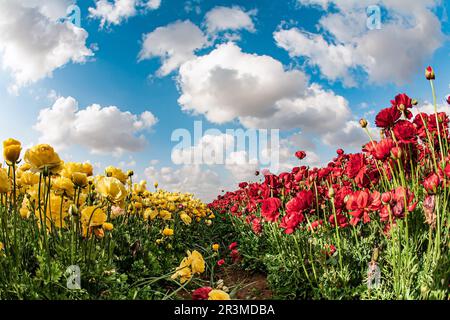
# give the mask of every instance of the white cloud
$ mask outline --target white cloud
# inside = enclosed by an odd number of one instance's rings
[[[73,145],[79,145],[88,148],[92,153],[99,154],[110,154],[119,155],[126,151],[135,152],[141,150],[147,142],[141,133],[145,130],[149,129],[155,124],[157,120],[151,113],[147,111],[139,115],[121,111],[116,106],[102,107],[96,103],[84,109],[79,109],[77,101],[71,97],[61,97],[56,100],[52,107],[41,110],[34,128],[40,133],[39,141],[43,143],[49,143],[61,150]]]
[[[170,191],[177,192],[184,192],[191,193],[204,201],[211,201],[217,196],[224,187],[221,185],[222,181],[217,173],[209,169],[204,169],[200,166],[196,165],[186,165],[179,168],[163,167],[159,169],[153,166],[147,167],[144,172],[145,176],[149,181],[149,183],[158,182],[160,188]]]
[[[183,110],[197,114],[202,114],[211,122],[221,124],[237,120],[247,128],[271,128],[284,130],[293,129],[301,129],[303,134],[315,137],[319,140],[326,138],[326,142],[336,141],[330,138],[334,134],[343,134],[350,132],[352,117],[347,100],[331,91],[323,89],[320,85],[313,83],[309,85],[307,77],[301,70],[285,70],[281,62],[269,56],[244,53],[236,44],[230,42],[219,46],[208,54],[197,57],[183,64],[180,68],[178,80],[181,95],[178,101]]]
[[[52,75],[53,71],[71,62],[76,63],[83,63],[94,53],[86,45],[88,34],[84,29],[79,28],[68,22],[64,23],[59,23],[54,19],[65,16],[64,4],[69,5],[72,1],[25,1],[1,0],[0,5],[0,60],[2,69],[9,72],[14,80],[14,84],[10,87],[10,91],[16,92],[22,87]]]
[[[161,0],[149,0],[146,5],[149,9],[154,10],[158,9],[161,5]]]
[[[396,0],[383,0],[378,2],[387,9],[388,16],[383,16],[381,30],[369,30],[366,24],[367,18],[366,7],[374,4],[371,0],[349,0],[345,1],[327,0],[298,0],[302,5],[318,5],[326,9],[331,3],[339,10],[324,15],[319,22],[320,33],[311,33],[295,28],[278,30],[274,34],[277,45],[287,50],[292,57],[306,57],[309,64],[318,67],[324,77],[333,81],[339,80],[348,86],[354,86],[358,82],[356,78],[357,70],[362,69],[372,84],[390,83],[403,84],[412,76],[421,71],[426,60],[442,45],[444,38],[441,29],[441,23],[430,9],[438,2],[431,0],[418,1]],[[331,35],[331,39],[324,38],[323,33]]]
[[[89,7],[88,11],[89,11],[91,18],[96,18],[101,20],[100,25],[101,28],[112,25],[120,25],[124,21],[131,17],[135,16],[140,10],[145,11],[145,9],[154,10],[158,9],[161,4],[161,0],[151,0],[147,1],[139,0],[96,0],[95,7]]]
[[[361,126],[358,121],[348,121],[342,129],[338,131],[325,134],[323,138],[323,142],[328,145],[338,147],[348,147],[352,148],[359,149],[365,144],[371,140],[365,131]],[[379,135],[377,130],[367,127],[372,138],[376,140]]]
[[[204,34],[198,27],[188,20],[184,21],[178,21],[163,27],[159,27],[150,33],[143,36],[143,45],[139,56],[139,60],[149,59],[155,57],[160,57],[162,61],[162,65],[157,73],[161,76],[165,76],[177,69],[185,62],[195,57],[194,52],[207,44],[207,40]]]
[[[228,30],[238,30],[242,29],[247,30],[251,32],[255,32],[255,27],[251,17],[257,12],[253,11],[246,12],[238,6],[228,7],[218,6],[207,12],[205,18],[205,22],[208,33],[215,33]]]
[[[234,137],[228,134],[220,134],[216,135],[206,134],[200,138],[200,139],[196,145],[187,147],[183,146],[173,149],[171,156],[173,163],[178,164],[185,164],[202,163],[211,165],[216,164],[224,164],[227,150],[234,148]]]
[[[197,57],[181,65],[178,82],[182,94],[178,101],[183,110],[205,115],[208,120],[215,123],[223,123],[231,121],[239,117],[252,116],[262,118],[271,116],[274,112],[274,104],[281,99],[294,97],[304,90],[307,82],[306,77],[302,72],[296,70],[285,71],[281,63],[269,56],[262,56],[243,53],[239,47],[233,43],[228,43],[219,46],[209,54]]]

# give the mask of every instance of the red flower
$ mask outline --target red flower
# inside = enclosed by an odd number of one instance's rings
[[[228,250],[232,250],[238,247],[238,246],[237,242],[234,242],[230,244],[228,248],[230,249]]]
[[[417,132],[416,128],[411,122],[404,120],[399,120],[395,125],[393,129],[393,131],[395,136],[398,141],[406,144],[409,143],[415,143],[417,140]]]
[[[346,173],[348,177],[352,179],[356,177],[360,172],[362,170],[366,171],[365,170],[364,156],[360,153],[356,153],[358,154],[351,154],[348,162],[346,168]]]
[[[411,191],[400,186],[390,192],[391,196],[390,201],[383,206],[380,211],[380,221],[390,221],[391,217],[394,222],[396,218],[403,218],[406,211],[412,212],[415,208],[418,202],[414,202],[414,195]],[[387,200],[387,196],[383,196],[384,200]]]
[[[360,191],[355,191],[349,198],[347,202],[346,206],[351,216],[353,216],[349,224],[356,225],[362,218],[364,223],[370,222],[369,211],[375,211],[380,209],[381,203],[380,197],[381,197],[379,192],[375,191],[371,194],[368,190],[364,190]]]
[[[225,260],[223,259],[221,259],[217,261],[217,265],[220,266],[224,265],[225,264]]]
[[[428,194],[435,194],[439,185],[440,185],[441,181],[439,177],[436,173],[432,173],[424,180],[423,185]]]
[[[342,149],[337,149],[337,151],[336,151],[338,155],[343,155],[344,154],[344,150]]]
[[[262,230],[262,228],[261,219],[257,218],[256,218],[252,220],[252,229],[255,234],[261,234]]]
[[[262,200],[261,201],[261,214],[267,221],[272,222],[278,220],[279,214],[279,209],[281,205],[281,203],[280,199],[271,197],[273,198],[269,198]]]
[[[239,259],[240,255],[238,250],[237,249],[233,249],[230,254],[231,257],[233,262],[235,262]]]
[[[450,105],[450,95],[448,95],[446,100],[449,105]]]
[[[212,288],[210,287],[202,287],[197,289],[192,292],[192,299],[195,300],[206,300],[208,299],[208,295],[212,290]]]
[[[337,219],[337,224],[339,228],[344,228],[348,226],[348,221],[347,217],[340,213],[336,213],[336,217],[334,214],[330,215],[329,219],[328,220],[332,226],[333,227],[335,227],[335,223]]]
[[[331,245],[326,244],[324,247],[324,250],[322,251],[327,257],[331,257],[336,251],[336,247],[335,246],[331,244]]]
[[[312,222],[308,229],[311,231],[317,229],[319,226],[323,225],[323,220],[317,220],[313,222]]]
[[[311,190],[305,191],[307,190],[302,190],[293,198],[286,204],[286,210],[287,214],[294,214],[299,213],[308,208],[311,206],[313,199],[313,195]]]
[[[306,153],[303,151],[297,151],[295,154],[296,157],[300,160],[304,159],[306,157]]]
[[[395,100],[391,100],[392,107],[393,106],[398,107],[401,105],[402,105],[406,108],[411,108],[412,106],[412,99],[405,94],[403,93],[404,94],[400,94],[395,97]]]
[[[291,212],[293,213],[289,213],[282,218],[280,225],[281,228],[285,229],[285,234],[290,234],[294,232],[296,228],[300,223],[304,221],[304,215],[300,212]]]
[[[248,183],[246,182],[243,182],[239,183],[239,188],[243,189],[247,187],[248,185]]]
[[[383,109],[377,114],[377,115],[375,119],[375,123],[377,127],[384,128],[388,128],[393,126],[397,120],[401,117],[401,112],[396,108],[398,107],[391,107]]]

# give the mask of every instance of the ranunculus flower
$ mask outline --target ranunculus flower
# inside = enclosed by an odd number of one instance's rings
[[[223,266],[221,265],[225,264],[225,260],[223,259],[221,259],[217,261],[217,265],[219,266]]]
[[[440,185],[441,181],[439,177],[436,173],[432,173],[424,180],[423,185],[428,194],[435,194],[439,185]]]
[[[215,290],[211,290],[208,295],[208,300],[231,300],[230,296],[225,292],[221,290],[219,290],[213,289]]]
[[[296,153],[295,151],[295,156],[300,160],[304,159],[306,157],[306,153],[303,151],[297,151]]]
[[[401,116],[401,112],[395,107],[391,107],[383,109],[377,114],[377,115],[375,119],[375,123],[377,127],[384,128],[389,128],[393,126],[397,120],[399,120]]]
[[[39,144],[27,150],[24,157],[24,161],[30,165],[30,170],[35,171],[42,172],[46,167],[49,172],[55,173],[58,172],[62,169],[62,162],[58,155],[50,145],[46,144]]]
[[[425,71],[425,76],[427,80],[434,80],[435,78],[435,73],[432,67],[430,66],[428,66]]]
[[[272,222],[278,220],[279,214],[279,209],[281,205],[281,201],[280,199],[271,197],[266,199],[261,200],[261,214],[267,221]]]
[[[9,164],[15,164],[18,160],[20,156],[21,148],[21,143],[13,138],[9,138],[3,142],[3,153],[5,161]]]
[[[105,172],[108,177],[113,177],[119,180],[122,184],[126,184],[127,178],[128,180],[128,175],[125,173],[120,169],[112,166],[107,166],[109,167],[105,168]]]
[[[207,300],[209,296],[208,295],[212,290],[212,288],[210,287],[205,286],[197,289],[192,292],[192,300]]]
[[[399,120],[395,125],[393,129],[394,134],[396,138],[398,141],[406,144],[409,143],[415,143],[417,140],[417,131],[415,126],[411,122],[404,120]]]
[[[238,247],[238,246],[237,242],[234,242],[230,244],[228,248],[230,249],[228,250],[232,250]]]
[[[9,192],[11,188],[11,184],[6,170],[2,168],[0,168],[0,194],[3,194]]]
[[[381,196],[379,192],[375,191],[371,193],[367,190],[359,190],[351,194],[346,204],[347,209],[349,210],[349,214],[352,215],[352,219],[350,220],[350,224],[355,225],[362,219],[364,223],[370,222],[369,212],[379,210],[381,206]]]
[[[257,218],[256,218],[251,221],[252,226],[252,229],[255,234],[261,234],[262,230],[262,228],[261,219]]]
[[[113,177],[105,177],[101,176],[96,179],[96,190],[99,194],[113,203],[117,205],[122,203],[127,195],[127,191],[124,185],[117,179]]]

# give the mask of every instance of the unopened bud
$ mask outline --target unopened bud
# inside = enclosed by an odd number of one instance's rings
[[[362,117],[359,122],[362,128],[366,128],[368,124],[367,120],[363,118]]]

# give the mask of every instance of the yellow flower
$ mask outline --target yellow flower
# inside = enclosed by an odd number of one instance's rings
[[[173,229],[167,228],[165,228],[162,233],[164,236],[172,236],[174,233]]]
[[[19,184],[23,186],[32,186],[39,183],[39,175],[35,173],[28,171],[24,172],[23,172],[20,177]]]
[[[103,222],[102,228],[107,231],[109,231],[113,230],[114,227],[112,223],[105,222],[104,224]]]
[[[147,181],[143,180],[138,184],[134,184],[133,189],[134,193],[139,194],[143,194],[146,190],[146,182]]]
[[[0,194],[9,192],[11,188],[11,184],[6,170],[2,168],[0,168]]]
[[[3,152],[4,158],[8,164],[16,163],[18,160],[20,156],[21,148],[21,143],[15,139],[9,138],[3,142]]]
[[[229,295],[225,292],[221,290],[215,289],[213,290],[211,290],[208,295],[208,300],[231,300]]]
[[[170,220],[171,218],[171,213],[169,211],[165,210],[162,210],[159,212],[159,216],[164,220]]]
[[[64,177],[58,177],[53,180],[53,182],[52,187],[56,195],[62,195],[70,197],[74,197],[74,186],[73,182],[69,179]]]
[[[59,172],[62,168],[62,162],[58,155],[50,145],[46,144],[39,144],[27,150],[24,157],[25,162],[29,164],[31,167],[30,169],[33,171],[37,171],[42,172],[46,168],[51,172]]]
[[[68,163],[65,163],[63,168],[61,172],[61,175],[67,178],[72,179],[73,174],[76,173],[83,173],[87,175],[88,177],[93,175],[93,166],[89,163],[88,163],[66,162]]]
[[[183,222],[187,225],[190,225],[192,221],[191,217],[187,214],[183,212],[183,213],[180,214],[180,217]]]
[[[157,210],[153,210],[149,208],[147,208],[144,212],[144,219],[147,220],[147,219],[152,220],[158,215],[158,211]]]
[[[51,194],[48,202],[47,209],[43,213],[38,210],[34,211],[38,221],[45,221],[45,224],[48,230],[52,230],[54,228],[61,228],[65,227],[66,223],[65,219],[68,215],[68,206],[69,206],[67,202],[62,200],[61,197]]]
[[[96,185],[96,189],[100,194],[102,196],[106,198],[115,204],[121,204],[127,195],[127,192],[124,185],[117,179],[113,177],[98,177]]]
[[[107,218],[107,216],[102,209],[95,206],[91,206],[84,208],[81,213],[81,221],[83,225],[91,227],[101,226],[106,222]]]
[[[199,273],[199,274],[204,272],[205,268],[205,263],[203,257],[198,251],[194,250],[191,254],[188,252],[188,257],[191,261],[191,267],[192,271],[194,274]]]
[[[176,271],[172,276],[171,278],[174,279],[178,279],[176,278],[180,277],[180,282],[183,283],[187,281],[192,277],[192,273],[190,267],[190,259],[188,258],[184,258],[180,264],[179,268],[178,266],[176,270]]]
[[[121,183],[126,184],[127,178],[128,180],[128,175],[124,173],[121,169],[110,166],[105,169],[105,172],[108,177],[113,177],[119,180]]]
[[[220,246],[218,246],[220,245],[216,243],[212,245],[212,249],[217,252],[218,251]]]
[[[80,172],[74,172],[72,175],[72,181],[77,187],[84,188],[88,183],[87,174]]]

